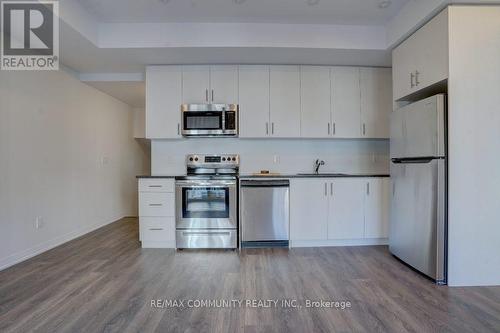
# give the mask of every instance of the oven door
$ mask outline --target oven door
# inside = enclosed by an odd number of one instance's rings
[[[178,180],[176,183],[176,228],[181,229],[207,229],[236,228],[237,224],[236,213],[236,180]]]
[[[223,135],[224,131],[223,112],[219,111],[183,111],[182,128],[182,135],[187,136],[212,136]]]

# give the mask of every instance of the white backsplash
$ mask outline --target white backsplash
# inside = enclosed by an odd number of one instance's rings
[[[325,161],[325,165],[321,167],[321,172],[358,173],[389,173],[389,140],[360,140],[326,139],[322,140],[278,139],[269,140],[263,139],[197,138],[185,140],[152,140],[151,151],[151,175],[180,175],[185,174],[185,156],[192,153],[203,154],[240,154],[240,174],[249,174],[263,170],[287,174],[292,174],[306,172],[312,172],[314,160],[318,158]]]

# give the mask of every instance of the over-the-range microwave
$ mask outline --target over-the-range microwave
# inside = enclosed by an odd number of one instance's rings
[[[182,135],[190,137],[214,137],[218,136],[229,137],[234,137],[238,136],[238,105],[234,104],[181,104],[182,122]]]

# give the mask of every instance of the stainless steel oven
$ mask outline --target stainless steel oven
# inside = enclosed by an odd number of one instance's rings
[[[176,178],[176,248],[237,248],[237,218],[238,214],[237,205],[237,174],[239,162],[238,155],[188,155],[187,160],[188,176]]]
[[[181,104],[182,122],[182,136],[195,136],[202,137],[207,136],[211,137],[218,136],[227,136],[234,137],[238,136],[238,105],[234,104]]]

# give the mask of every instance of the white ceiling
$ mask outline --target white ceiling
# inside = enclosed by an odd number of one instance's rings
[[[375,25],[385,25],[389,19],[396,15],[403,6],[411,0],[390,0],[391,4],[385,9],[379,8],[379,3],[383,0],[77,0],[85,9],[100,22],[110,23],[167,22],[237,22],[307,24]]]

